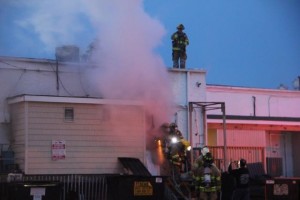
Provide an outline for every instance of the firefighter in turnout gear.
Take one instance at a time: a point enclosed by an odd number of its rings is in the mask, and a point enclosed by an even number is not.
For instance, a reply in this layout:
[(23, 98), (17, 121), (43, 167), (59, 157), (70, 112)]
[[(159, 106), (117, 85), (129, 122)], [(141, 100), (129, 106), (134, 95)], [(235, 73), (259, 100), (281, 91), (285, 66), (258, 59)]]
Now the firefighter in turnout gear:
[(189, 163), (188, 154), (191, 149), (191, 147), (190, 143), (186, 140), (184, 138), (181, 133), (178, 129), (177, 125), (175, 123), (171, 123), (169, 126), (169, 131), (166, 136), (165, 141), (165, 150), (166, 156), (170, 163), (173, 177), (174, 178), (178, 181), (179, 181), (180, 175), (182, 173), (188, 171), (190, 167), (188, 163)]
[[(184, 28), (184, 26), (183, 24), (179, 24), (177, 27), (177, 31), (176, 32), (172, 34), (171, 38), (172, 42), (172, 52), (173, 68), (180, 68), (184, 69), (187, 58), (186, 50), (186, 46), (189, 45), (189, 40), (186, 34), (186, 33), (183, 32)], [(179, 66), (179, 62), (180, 60), (180, 64)]]
[(200, 168), (203, 164), (203, 156), (204, 156), (211, 151), (209, 149), (207, 146), (203, 146), (205, 147), (201, 148), (201, 152), (200, 156), (198, 156), (195, 160), (193, 165), (193, 169), (195, 169)]
[(217, 200), (218, 198), (218, 194), (221, 190), (221, 173), (219, 169), (213, 164), (214, 160), (212, 155), (209, 151), (204, 157), (203, 155), (203, 165), (199, 167), (200, 168), (194, 170), (194, 177), (196, 190), (199, 194), (199, 199), (202, 200)]
[(169, 128), (169, 133), (172, 138), (174, 136), (178, 138), (178, 140), (183, 138), (182, 134), (180, 130), (178, 130), (178, 127), (176, 123), (171, 123), (169, 126), (170, 130)]

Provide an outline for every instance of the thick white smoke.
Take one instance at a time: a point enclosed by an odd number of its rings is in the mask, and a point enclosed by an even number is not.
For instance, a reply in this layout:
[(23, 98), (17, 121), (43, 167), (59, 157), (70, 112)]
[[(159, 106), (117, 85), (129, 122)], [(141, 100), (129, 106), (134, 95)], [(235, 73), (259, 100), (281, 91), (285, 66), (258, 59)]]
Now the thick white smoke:
[(143, 5), (141, 0), (134, 0), (124, 2), (120, 0), (115, 0), (111, 1), (94, 1), (96, 4), (89, 4), (89, 14), (93, 15), (94, 22), (99, 29), (98, 42), (98, 54), (96, 54), (100, 68), (99, 73), (93, 77), (99, 81), (98, 86), (104, 97), (108, 98), (129, 99), (136, 99), (144, 101), (148, 110), (154, 114), (154, 119), (162, 122), (170, 114), (168, 109), (171, 104), (171, 91), (169, 86), (169, 82), (166, 69), (160, 57), (154, 53), (154, 49), (159, 45), (162, 38), (165, 33), (163, 26), (156, 20), (151, 18), (143, 11)]
[[(142, 0), (56, 0), (49, 1), (30, 0), (17, 0), (23, 3), (30, 12), (30, 16), (16, 22), (23, 27), (29, 29), (33, 29), (35, 33), (48, 49), (54, 49), (58, 46), (68, 44), (74, 44), (82, 47), (81, 42), (90, 38), (93, 33), (97, 41), (93, 59), (99, 67), (88, 76), (89, 82), (94, 81), (94, 87), (98, 88), (104, 98), (125, 99), (140, 100), (145, 103), (147, 111), (153, 115), (156, 127), (162, 123), (168, 121), (171, 114), (172, 94), (169, 84), (166, 68), (160, 56), (154, 53), (155, 48), (160, 44), (161, 40), (165, 33), (165, 29), (159, 21), (150, 17), (144, 10)], [(86, 48), (91, 41), (88, 42)]]
[(52, 52), (58, 46), (69, 44), (76, 44), (83, 47), (82, 41), (87, 41), (85, 40), (91, 36), (85, 31), (90, 20), (86, 18), (86, 11), (82, 6), (85, 1), (79, 0), (66, 0), (62, 1), (56, 0), (49, 1), (29, 0), (14, 0), (13, 2), (20, 7), (22, 7), (22, 12), (23, 17), (15, 22), (27, 32), (31, 33), (33, 37), (37, 37), (44, 45), (41, 49), (45, 52)]

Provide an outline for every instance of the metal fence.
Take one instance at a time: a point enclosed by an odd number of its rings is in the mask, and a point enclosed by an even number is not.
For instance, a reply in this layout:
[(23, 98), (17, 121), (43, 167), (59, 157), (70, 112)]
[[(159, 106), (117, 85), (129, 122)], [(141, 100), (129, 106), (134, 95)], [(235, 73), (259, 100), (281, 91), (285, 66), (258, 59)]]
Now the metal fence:
[[(19, 182), (37, 182), (57, 182), (61, 185), (60, 198), (57, 200), (69, 200), (68, 196), (71, 193), (76, 195), (78, 200), (108, 200), (108, 187), (107, 180), (110, 175), (83, 174), (72, 174), (68, 175), (23, 175)], [(227, 156), (229, 160), (239, 160), (240, 158), (244, 158), (250, 163), (261, 162), (265, 168), (265, 149), (262, 147), (227, 147)], [(223, 170), (224, 162), (223, 154), (224, 148), (223, 146), (209, 146), (210, 150), (215, 158), (216, 164), (219, 168)], [(0, 176), (0, 197), (9, 196), (8, 191), (10, 184), (7, 180), (7, 174)], [(176, 199), (173, 193), (168, 187), (164, 187), (164, 194), (165, 200), (171, 200)], [(200, 149), (195, 149), (194, 153), (199, 155)]]
[[(265, 148), (263, 147), (228, 147), (226, 148), (227, 154), (227, 162), (232, 161), (236, 161), (242, 158), (246, 159), (248, 163), (252, 163), (261, 162), (265, 168)], [(210, 151), (212, 154), (215, 160), (216, 165), (223, 171), (225, 171), (228, 169), (224, 169), (224, 158), (223, 154), (224, 150), (224, 146), (209, 146)], [(200, 155), (200, 149), (198, 148), (193, 150), (195, 154), (194, 158)], [(230, 163), (226, 163), (226, 167), (228, 164)]]
[[(79, 175), (25, 175), (20, 179), (15, 182), (22, 183), (27, 183), (29, 182), (38, 184), (40, 182), (47, 182), (51, 183), (55, 182), (59, 182), (61, 186), (60, 196), (60, 200), (66, 200), (71, 193), (76, 195), (77, 200), (107, 200), (107, 192), (106, 175)], [(1, 197), (8, 196), (12, 194), (7, 194), (11, 185), (7, 180), (7, 175), (3, 175), (0, 179), (0, 193)]]
[[(16, 183), (18, 183), (18, 186), (29, 185), (30, 182), (35, 187), (39, 187), (39, 184), (51, 183), (47, 185), (51, 185), (54, 183), (59, 183), (59, 199), (54, 199), (58, 200), (110, 200), (108, 193), (109, 189), (107, 188), (113, 186), (108, 184), (109, 177), (117, 175), (80, 175), (76, 174), (72, 175), (24, 175), (18, 179), (13, 179), (10, 183), (8, 180), (9, 175), (0, 175), (0, 199), (15, 199), (20, 200), (20, 194), (16, 197), (12, 196), (11, 191), (21, 192), (11, 187), (16, 187)], [(172, 190), (164, 183), (163, 196), (163, 200), (177, 200), (178, 198), (174, 194)], [(118, 189), (116, 188), (115, 192), (118, 193)], [(26, 195), (29, 195), (28, 189)], [(20, 191), (24, 193), (24, 190)], [(26, 198), (23, 199), (28, 199), (28, 197)], [(74, 198), (74, 194), (76, 195)]]

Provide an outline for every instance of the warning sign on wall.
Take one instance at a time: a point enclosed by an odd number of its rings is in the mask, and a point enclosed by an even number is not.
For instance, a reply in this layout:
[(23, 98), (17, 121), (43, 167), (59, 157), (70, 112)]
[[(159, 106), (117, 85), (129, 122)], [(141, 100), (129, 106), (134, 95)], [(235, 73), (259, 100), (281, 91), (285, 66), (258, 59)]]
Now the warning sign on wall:
[(52, 143), (52, 160), (54, 160), (65, 159), (66, 155), (66, 142), (63, 140), (53, 140)]

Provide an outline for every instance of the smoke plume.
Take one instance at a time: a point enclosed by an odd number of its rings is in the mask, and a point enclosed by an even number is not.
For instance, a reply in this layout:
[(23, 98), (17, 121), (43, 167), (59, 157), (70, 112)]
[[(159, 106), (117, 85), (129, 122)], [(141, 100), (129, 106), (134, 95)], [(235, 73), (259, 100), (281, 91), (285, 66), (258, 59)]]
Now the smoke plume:
[(168, 76), (166, 68), (160, 56), (155, 53), (155, 48), (159, 46), (162, 39), (166, 32), (162, 24), (157, 20), (151, 17), (143, 10), (143, 0), (131, 0), (127, 1), (121, 0), (66, 0), (62, 1), (58, 0), (47, 1), (31, 0), (26, 1), (18, 0), (18, 2), (23, 4), (29, 12), (29, 16), (17, 21), (18, 24), (25, 29), (32, 29), (39, 39), (44, 45), (46, 50), (52, 50), (61, 45), (70, 44), (74, 44), (82, 48), (92, 42), (92, 38), (96, 40), (92, 60), (99, 67), (92, 73), (87, 75), (87, 80), (94, 83), (93, 87), (97, 87), (103, 98), (116, 99), (138, 100), (143, 102), (147, 111), (153, 118), (155, 128), (164, 122), (168, 122), (170, 118), (172, 101), (172, 93), (169, 84)]

